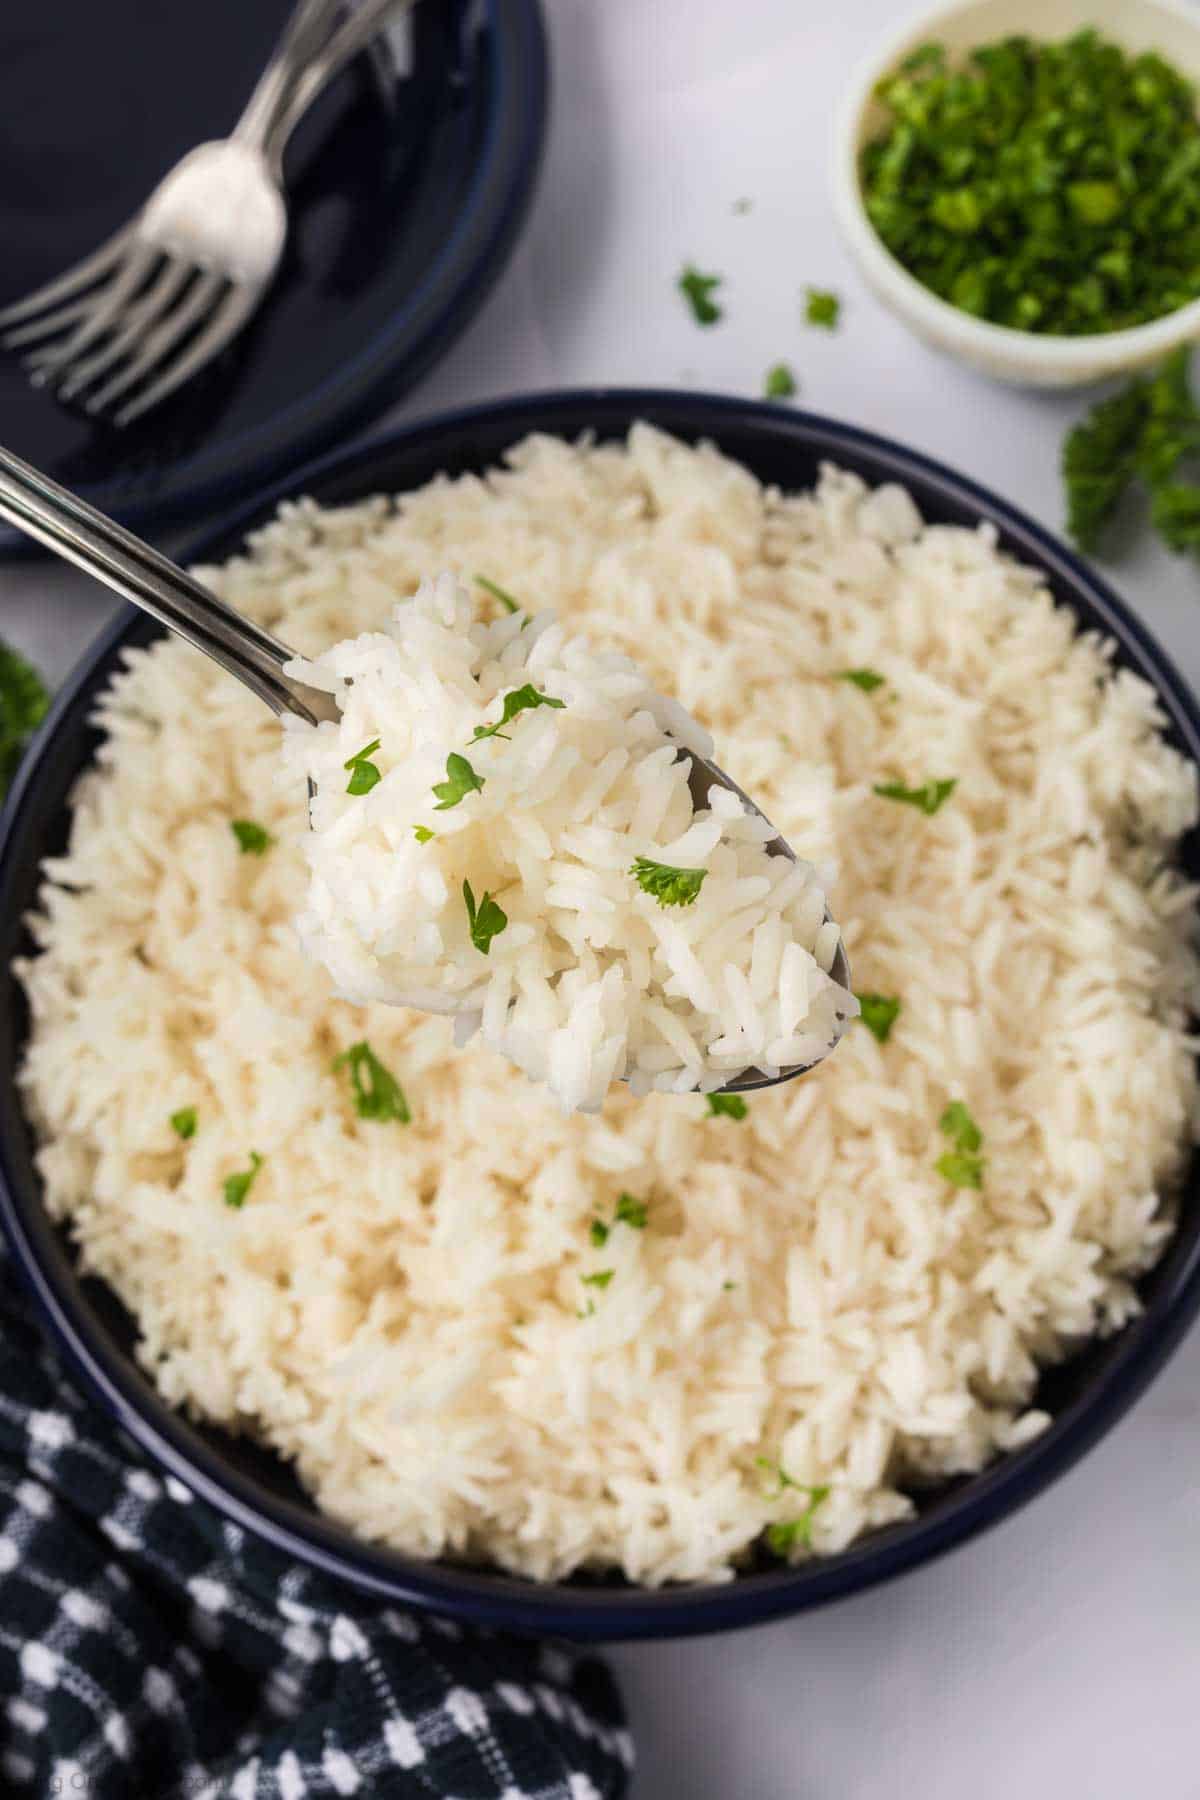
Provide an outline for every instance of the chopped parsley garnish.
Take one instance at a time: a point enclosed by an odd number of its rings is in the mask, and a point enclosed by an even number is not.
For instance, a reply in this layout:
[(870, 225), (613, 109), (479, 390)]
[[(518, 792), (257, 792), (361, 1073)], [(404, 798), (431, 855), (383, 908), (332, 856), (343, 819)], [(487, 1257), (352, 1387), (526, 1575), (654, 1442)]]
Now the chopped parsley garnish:
[(353, 795), (365, 795), (382, 779), (380, 769), (369, 759), (380, 746), (381, 740), (377, 737), (345, 762), (344, 767), (350, 774), (350, 780), (347, 785), (347, 793)]
[(845, 669), (838, 672), (837, 679), (852, 684), (868, 694), (885, 685), (885, 677), (868, 668)]
[(983, 1142), (982, 1134), (965, 1104), (957, 1099), (947, 1106), (939, 1122), (940, 1129), (953, 1146), (936, 1161), (935, 1169), (951, 1186), (978, 1189), (982, 1187), (985, 1160), (980, 1154)]
[(900, 999), (875, 993), (864, 992), (855, 995), (859, 1002), (861, 1020), (881, 1044), (887, 1041), (893, 1026), (902, 1009)]
[(704, 869), (675, 868), (644, 857), (637, 857), (629, 870), (643, 891), (655, 898), (662, 907), (692, 905), (697, 898), (708, 871)]
[(506, 929), (508, 917), (486, 890), (477, 909), (470, 881), (464, 880), (462, 890), (468, 916), (470, 937), (474, 946), (485, 956), (489, 954), (491, 940)]
[(831, 291), (809, 286), (806, 290), (805, 317), (809, 324), (828, 330), (836, 329), (840, 316), (841, 302), (839, 296)]
[(797, 1542), (811, 1548), (813, 1526), (816, 1513), (828, 1497), (831, 1489), (825, 1484), (804, 1487), (793, 1483), (808, 1495), (808, 1503), (803, 1512), (794, 1519), (772, 1523), (766, 1530), (766, 1543), (772, 1553), (782, 1558), (788, 1555)]
[(751, 211), (753, 203), (749, 197), (741, 197), (733, 203), (732, 211), (735, 215), (742, 216), (749, 213)]
[(523, 610), (515, 598), (497, 583), (480, 574), (475, 574), (475, 582), (501, 604), (511, 614)]
[(798, 390), (794, 373), (788, 364), (780, 362), (772, 366), (766, 374), (764, 386), (765, 397), (769, 399), (789, 399), (794, 397)]
[(48, 695), (39, 675), (28, 661), (12, 648), (0, 641), (0, 799), (4, 796), (16, 771), (26, 741), (45, 715), (49, 702)]
[(780, 1499), (788, 1489), (808, 1495), (808, 1504), (803, 1513), (794, 1519), (775, 1523), (768, 1527), (766, 1537), (767, 1545), (775, 1555), (786, 1556), (797, 1541), (807, 1547), (811, 1545), (811, 1534), (815, 1513), (827, 1498), (831, 1490), (828, 1485), (807, 1485), (794, 1481), (779, 1462), (761, 1456), (755, 1459), (757, 1465), (775, 1478), (776, 1486), (763, 1497), (772, 1501)]
[(243, 854), (263, 855), (274, 841), (270, 833), (262, 826), (251, 820), (233, 820), (230, 826), (237, 840), (240, 849)]
[(1151, 377), (1139, 377), (1095, 406), (1069, 433), (1064, 444), (1062, 462), (1070, 534), (1082, 549), (1094, 551), (1130, 487), (1140, 481), (1149, 496), (1151, 521), (1169, 547), (1176, 552), (1200, 551), (1200, 408), (1193, 396), (1189, 378), (1190, 349), (1185, 344), (1172, 353)]
[(714, 325), (722, 316), (722, 309), (714, 302), (713, 295), (722, 284), (723, 277), (713, 274), (703, 274), (691, 265), (687, 265), (678, 279), (678, 287), (691, 309), (695, 321), (702, 326)]
[(169, 1123), (178, 1137), (183, 1140), (188, 1140), (195, 1136), (198, 1123), (198, 1112), (196, 1106), (187, 1106), (172, 1113), (169, 1117)]
[(647, 1225), (648, 1211), (647, 1204), (626, 1192), (622, 1192), (619, 1197), (615, 1212), (614, 1223), (623, 1223), (634, 1229), (641, 1230)]
[(446, 782), (433, 784), (432, 791), (439, 801), (435, 810), (446, 810), (458, 805), (470, 792), (482, 790), (486, 779), (478, 776), (468, 760), (458, 753), (449, 753), (446, 763)]
[(436, 835), (433, 831), (428, 828), (421, 825), (414, 825), (413, 830), (416, 841), (422, 844), (426, 843), (434, 839)]
[(602, 1290), (606, 1289), (613, 1278), (615, 1271), (611, 1269), (604, 1269), (581, 1277), (582, 1284)]
[(712, 1092), (707, 1095), (708, 1113), (714, 1117), (727, 1117), (740, 1121), (745, 1119), (748, 1113), (747, 1101), (739, 1094), (731, 1093)]
[(348, 1065), (350, 1070), (356, 1110), (359, 1117), (378, 1122), (398, 1122), (406, 1125), (411, 1122), (411, 1113), (402, 1088), (389, 1071), (376, 1056), (366, 1041), (360, 1041), (336, 1057), (332, 1066), (335, 1073)]
[(875, 784), (873, 792), (878, 796), (917, 807), (928, 816), (934, 815), (953, 792), (957, 784), (957, 778), (930, 779), (919, 787), (909, 788), (900, 783)]
[(722, 1292), (731, 1292), (735, 1290), (736, 1284), (732, 1281), (726, 1281), (722, 1283)]
[(225, 1179), (223, 1186), (225, 1206), (239, 1210), (243, 1205), (247, 1195), (256, 1178), (264, 1160), (257, 1152), (251, 1151), (250, 1156), (250, 1167), (246, 1170), (233, 1174)]
[(592, 1219), (589, 1234), (592, 1247), (602, 1248), (606, 1243), (610, 1234), (610, 1227), (599, 1219)]
[(523, 711), (536, 709), (544, 706), (556, 709), (564, 709), (566, 704), (563, 700), (541, 693), (531, 684), (526, 684), (505, 696), (501, 719), (493, 725), (474, 727), (473, 741), (494, 737), (504, 737), (502, 727), (509, 723)]
[(867, 214), (886, 248), (928, 289), (969, 314), (1028, 332), (1079, 335), (1123, 329), (1170, 313), (1200, 295), (1200, 134), (1194, 89), (1186, 75), (1155, 51), (1130, 53), (1090, 28), (1055, 42), (1014, 35), (951, 58), (941, 44), (926, 44), (879, 84), (876, 96), (890, 116), (884, 129), (860, 154), (860, 183)]

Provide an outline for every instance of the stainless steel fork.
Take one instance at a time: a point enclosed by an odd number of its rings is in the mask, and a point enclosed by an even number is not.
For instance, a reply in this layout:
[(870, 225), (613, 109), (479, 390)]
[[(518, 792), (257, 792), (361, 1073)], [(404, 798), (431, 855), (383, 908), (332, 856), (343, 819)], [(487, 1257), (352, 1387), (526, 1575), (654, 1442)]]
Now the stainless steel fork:
[(122, 426), (150, 410), (216, 357), (248, 322), (275, 275), (286, 239), (287, 213), (282, 184), (282, 152), (299, 119), (334, 76), (373, 39), (389, 13), (410, 7), (415, 0), (299, 0), (241, 118), (228, 138), (199, 145), (174, 166), (134, 217), (93, 254), (55, 280), (0, 312), (0, 347), (22, 350), (32, 380)]

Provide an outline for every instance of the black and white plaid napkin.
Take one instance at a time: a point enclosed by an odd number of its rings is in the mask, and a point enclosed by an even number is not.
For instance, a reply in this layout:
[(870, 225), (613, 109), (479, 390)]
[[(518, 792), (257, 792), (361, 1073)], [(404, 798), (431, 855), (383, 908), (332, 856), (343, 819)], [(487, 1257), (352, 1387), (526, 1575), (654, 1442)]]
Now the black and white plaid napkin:
[(425, 1800), (609, 1800), (625, 1793), (633, 1756), (618, 1693), (605, 1664), (573, 1649), (470, 1630), (383, 1605), (292, 1563), (221, 1519), (182, 1486), (155, 1473), (121, 1431), (72, 1389), (43, 1340), (0, 1250), (0, 1772), (6, 1792), (98, 1800), (316, 1800), (336, 1796), (421, 1796)]

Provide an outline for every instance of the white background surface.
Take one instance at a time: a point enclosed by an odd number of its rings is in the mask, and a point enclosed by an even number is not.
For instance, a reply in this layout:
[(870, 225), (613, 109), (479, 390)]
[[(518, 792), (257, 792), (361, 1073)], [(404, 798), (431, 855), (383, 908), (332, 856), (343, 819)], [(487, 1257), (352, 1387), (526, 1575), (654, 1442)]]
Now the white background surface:
[[(697, 386), (753, 395), (769, 363), (786, 358), (801, 381), (801, 404), (907, 440), (1010, 497), (1054, 528), (1062, 522), (1056, 457), (1063, 430), (1080, 402), (999, 389), (922, 349), (864, 294), (836, 242), (826, 200), (826, 143), (833, 106), (856, 56), (898, 11), (888, 0), (548, 0), (555, 67), (555, 114), (542, 186), (520, 252), (470, 333), (397, 418), (496, 394), (594, 381)], [(1200, 1786), (1200, 1338), (1195, 1333), (1135, 1412), (1073, 1473), (1021, 1515), (950, 1558), (884, 1589), (803, 1618), (731, 1637), (616, 1651), (641, 1757), (633, 1800), (1133, 1800), (1198, 1800)], [(0, 565), (0, 629), (59, 679), (112, 608), (82, 581), (47, 565)], [(1200, 570), (1145, 545), (1113, 566), (1113, 578), (1195, 682), (1200, 685)], [(724, 322), (707, 332), (693, 326), (673, 287), (683, 260), (726, 274)], [(836, 287), (845, 297), (842, 330), (832, 337), (802, 325), (803, 283)], [(731, 211), (742, 195), (754, 203), (745, 217)]]

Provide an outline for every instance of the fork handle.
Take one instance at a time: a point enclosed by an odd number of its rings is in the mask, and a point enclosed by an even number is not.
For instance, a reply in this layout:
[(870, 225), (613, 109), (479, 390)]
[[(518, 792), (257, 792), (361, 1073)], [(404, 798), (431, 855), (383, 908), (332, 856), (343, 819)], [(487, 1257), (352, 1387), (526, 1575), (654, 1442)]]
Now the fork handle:
[(292, 651), (231, 608), (194, 577), (140, 539), (7, 450), (0, 448), (0, 516), (153, 616), (240, 679), (278, 714), (293, 713), (311, 723), (337, 715), (332, 696), (301, 684), (283, 671)]
[(286, 143), (302, 116), (333, 78), (372, 40), (391, 11), (410, 7), (415, 0), (360, 0), (353, 6), (344, 0), (299, 0), (232, 136), (261, 150), (277, 172)]

